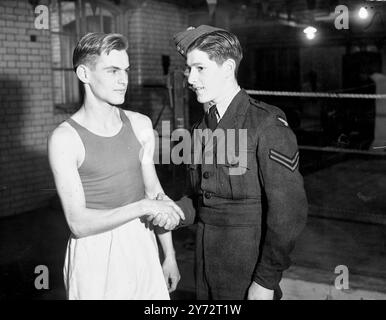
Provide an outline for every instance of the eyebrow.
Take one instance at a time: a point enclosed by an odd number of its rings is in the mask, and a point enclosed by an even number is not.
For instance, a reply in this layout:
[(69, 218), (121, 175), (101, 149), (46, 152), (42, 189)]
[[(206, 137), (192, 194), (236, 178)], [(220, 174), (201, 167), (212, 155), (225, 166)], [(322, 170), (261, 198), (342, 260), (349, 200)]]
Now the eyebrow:
[(126, 71), (130, 69), (130, 64), (127, 68), (123, 69), (120, 68), (116, 66), (110, 66), (103, 68), (104, 70), (107, 69), (122, 70), (126, 70)]
[(185, 64), (185, 67), (200, 66), (204, 66), (204, 64), (199, 62), (195, 62), (197, 63), (193, 63), (192, 65)]

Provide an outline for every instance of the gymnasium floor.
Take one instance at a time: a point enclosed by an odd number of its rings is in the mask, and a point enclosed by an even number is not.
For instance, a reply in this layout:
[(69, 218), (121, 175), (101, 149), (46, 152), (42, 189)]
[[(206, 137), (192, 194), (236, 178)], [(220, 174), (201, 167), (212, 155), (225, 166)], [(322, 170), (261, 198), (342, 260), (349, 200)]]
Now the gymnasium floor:
[[(285, 299), (386, 299), (386, 198), (384, 194), (386, 183), (386, 161), (378, 159), (364, 159), (351, 157), (337, 161), (323, 168), (312, 170), (304, 165), (306, 188), (310, 204), (309, 219), (292, 255), (293, 265), (285, 272), (282, 284)], [(0, 220), (0, 299), (65, 299), (62, 277), (62, 268), (66, 243), (69, 232), (57, 201), (53, 201), (52, 207), (33, 211)], [(176, 292), (172, 295), (172, 299), (194, 299), (194, 249), (195, 225), (174, 232), (173, 236), (182, 279)], [(35, 268), (39, 265), (46, 265), (50, 273), (49, 290), (38, 290), (34, 288)], [(335, 268), (342, 265), (347, 267), (349, 274), (349, 289), (337, 290), (334, 285), (336, 277)], [(159, 171), (160, 179), (166, 191), (173, 197), (178, 197), (181, 188), (169, 182), (172, 171)], [(181, 178), (177, 171), (175, 179)]]

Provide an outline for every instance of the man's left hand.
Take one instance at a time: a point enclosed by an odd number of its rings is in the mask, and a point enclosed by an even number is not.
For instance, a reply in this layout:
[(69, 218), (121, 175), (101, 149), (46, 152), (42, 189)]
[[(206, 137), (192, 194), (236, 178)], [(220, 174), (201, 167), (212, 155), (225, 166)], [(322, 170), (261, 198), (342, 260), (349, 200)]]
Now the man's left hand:
[(181, 277), (179, 271), (176, 260), (174, 256), (168, 256), (170, 257), (166, 257), (164, 261), (162, 266), (163, 272), (167, 286), (169, 292), (173, 292), (176, 288), (178, 283), (179, 282)]
[(265, 288), (253, 281), (249, 288), (248, 293), (248, 300), (273, 300), (274, 292), (274, 290), (272, 290)]

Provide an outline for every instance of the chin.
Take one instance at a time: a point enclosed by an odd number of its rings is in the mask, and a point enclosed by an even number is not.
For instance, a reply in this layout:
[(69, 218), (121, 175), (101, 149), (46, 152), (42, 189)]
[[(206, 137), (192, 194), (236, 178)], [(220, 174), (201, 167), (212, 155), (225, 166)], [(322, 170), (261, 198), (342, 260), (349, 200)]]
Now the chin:
[(196, 96), (197, 101), (200, 103), (207, 103), (211, 101), (211, 100), (204, 97), (198, 96)]
[(125, 99), (123, 98), (121, 99), (111, 99), (111, 102), (110, 100), (109, 104), (114, 105), (120, 105), (124, 103)]

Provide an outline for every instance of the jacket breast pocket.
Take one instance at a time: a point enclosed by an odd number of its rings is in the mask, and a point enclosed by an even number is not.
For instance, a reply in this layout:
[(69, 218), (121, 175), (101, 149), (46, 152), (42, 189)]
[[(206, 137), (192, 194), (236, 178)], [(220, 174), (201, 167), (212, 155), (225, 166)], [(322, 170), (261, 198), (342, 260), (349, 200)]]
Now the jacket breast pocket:
[[(220, 166), (219, 171), (219, 181), (222, 181), (223, 185), (228, 185), (228, 190), (225, 191), (227, 197), (234, 199), (243, 199), (247, 198), (249, 192), (251, 187), (251, 181), (250, 177), (251, 171), (251, 162), (254, 152), (244, 151), (240, 151), (238, 157), (234, 156), (227, 159), (226, 163)], [(219, 190), (220, 192), (224, 192), (224, 190)]]

